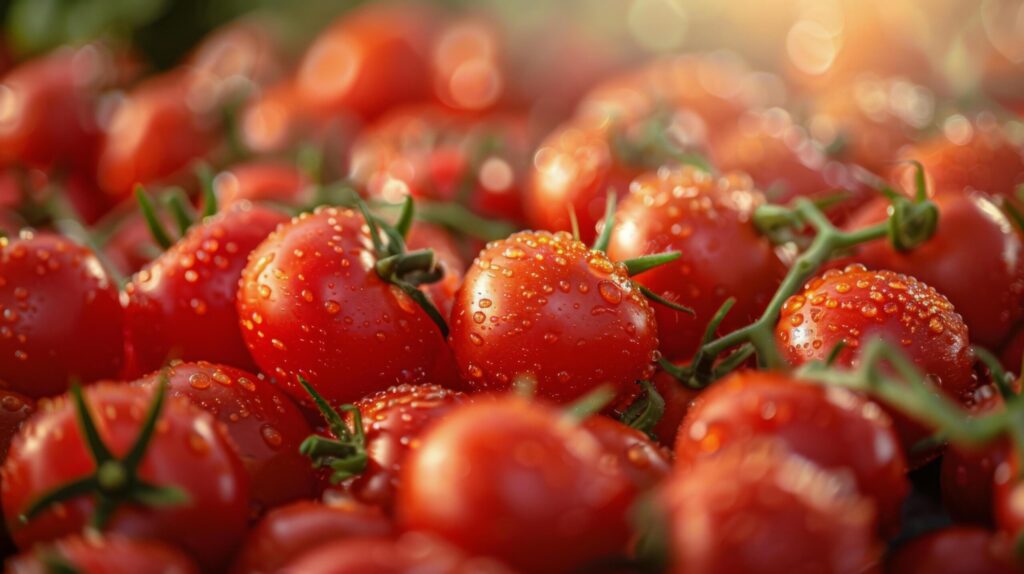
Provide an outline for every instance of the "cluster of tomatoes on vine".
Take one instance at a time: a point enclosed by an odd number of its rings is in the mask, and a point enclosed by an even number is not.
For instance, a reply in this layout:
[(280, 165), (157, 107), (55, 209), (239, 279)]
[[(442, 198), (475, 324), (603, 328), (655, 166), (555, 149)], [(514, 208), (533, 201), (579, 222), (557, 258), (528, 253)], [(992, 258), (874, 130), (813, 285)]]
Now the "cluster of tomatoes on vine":
[[(228, 27), (200, 45), (185, 66), (141, 81), (132, 59), (98, 43), (20, 63), (0, 80), (0, 314), (0, 497), (12, 572), (783, 572), (1014, 572), (1024, 525), (1024, 408), (1015, 379), (1024, 354), (1024, 154), (1015, 120), (992, 112), (952, 113), (930, 126), (910, 125), (859, 104), (856, 77), (806, 97), (808, 118), (748, 95), (763, 76), (723, 54), (675, 56), (640, 65), (595, 86), (542, 138), (521, 108), (533, 96), (508, 73), (496, 31), (477, 19), (446, 19), (414, 6), (371, 6), (352, 12), (317, 37), (292, 73), (265, 31), (244, 24)], [(810, 124), (831, 126), (832, 142), (811, 136)]]

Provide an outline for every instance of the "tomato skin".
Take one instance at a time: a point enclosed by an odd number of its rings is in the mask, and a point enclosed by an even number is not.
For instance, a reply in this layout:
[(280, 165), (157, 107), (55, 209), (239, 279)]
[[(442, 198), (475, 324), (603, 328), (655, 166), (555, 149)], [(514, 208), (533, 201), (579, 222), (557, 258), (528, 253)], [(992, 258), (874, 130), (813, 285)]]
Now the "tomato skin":
[(452, 310), (450, 342), (463, 377), (474, 390), (508, 390), (520, 376), (535, 379), (538, 395), (559, 402), (570, 401), (604, 383), (612, 384), (620, 397), (635, 393), (635, 381), (650, 376), (656, 355), (657, 340), (653, 309), (630, 281), (623, 265), (612, 263), (603, 253), (592, 251), (566, 233), (521, 232), (487, 245), (467, 273)]
[(1007, 460), (997, 466), (994, 475), (993, 513), (998, 530), (1016, 539), (1024, 532), (1024, 505), (1019, 504), (1024, 495), (1024, 481), (1019, 480), (1020, 472), (1020, 460), (1011, 451), (1007, 456)]
[(415, 533), (409, 533), (398, 539), (371, 537), (340, 540), (321, 545), (285, 565), (285, 572), (301, 572), (305, 574), (416, 574), (420, 572), (435, 572), (447, 574), (513, 574), (504, 566), (485, 558), (465, 556), (457, 549), (441, 542)]
[(0, 462), (6, 458), (7, 451), (13, 438), (17, 433), (22, 423), (32, 415), (36, 409), (35, 401), (28, 397), (0, 387)]
[(642, 175), (633, 181), (629, 193), (619, 205), (608, 251), (611, 260), (621, 261), (645, 255), (675, 251), (682, 253), (679, 259), (638, 275), (635, 280), (665, 298), (694, 309), (696, 316), (681, 313), (663, 305), (653, 305), (657, 321), (660, 350), (668, 359), (689, 359), (699, 346), (705, 326), (729, 296), (737, 301), (722, 324), (723, 333), (743, 327), (759, 317), (786, 273), (786, 266), (769, 240), (760, 234), (751, 221), (754, 209), (765, 202), (763, 195), (754, 189), (748, 176), (733, 173), (719, 178), (692, 167), (662, 169)]
[(392, 522), (379, 509), (350, 501), (341, 501), (326, 504), (312, 501), (299, 501), (270, 511), (261, 521), (250, 530), (235, 560), (231, 570), (232, 574), (268, 574), (279, 572), (281, 568), (298, 557), (320, 546), (341, 540), (391, 536), (393, 528)]
[(137, 370), (147, 372), (158, 368), (170, 358), (189, 360), (207, 360), (254, 371), (255, 365), (246, 348), (240, 331), (236, 299), (238, 283), (250, 253), (278, 226), (289, 220), (285, 215), (265, 207), (242, 204), (208, 219), (190, 229), (183, 239), (132, 278), (125, 288), (126, 300), (125, 311), (127, 339), (133, 351)]
[[(913, 276), (933, 287), (948, 298), (962, 316), (970, 332), (971, 341), (990, 348), (998, 348), (1010, 335), (1011, 331), (1024, 317), (1024, 240), (989, 195), (974, 191), (961, 192), (952, 190), (936, 194), (933, 200), (939, 209), (940, 215), (936, 232), (930, 240), (905, 253), (895, 251), (887, 240), (864, 244), (856, 253), (855, 260), (872, 269), (885, 269)], [(887, 216), (888, 201), (876, 201), (866, 206), (850, 220), (848, 228), (855, 229), (882, 222)], [(985, 281), (976, 281), (976, 277), (985, 277)]]
[[(979, 382), (972, 369), (973, 358), (969, 347), (968, 330), (950, 302), (930, 286), (912, 277), (888, 271), (869, 271), (861, 264), (851, 264), (842, 270), (832, 269), (806, 283), (803, 292), (792, 297), (785, 303), (776, 328), (776, 342), (785, 359), (796, 366), (814, 360), (824, 361), (837, 344), (844, 340), (846, 345), (838, 355), (835, 365), (848, 366), (855, 364), (862, 344), (876, 338), (884, 339), (904, 353), (920, 370), (932, 377), (937, 388), (953, 400), (967, 405)], [(889, 411), (894, 421), (911, 468), (917, 468), (938, 454), (937, 450), (910, 454), (913, 446), (931, 434), (929, 430), (900, 414)]]
[(0, 238), (0, 305), (3, 309), (3, 325), (0, 329), (0, 380), (6, 381), (10, 389), (34, 398), (56, 395), (67, 389), (70, 378), (76, 377), (85, 383), (119, 374), (123, 359), (123, 316), (116, 285), (104, 271), (92, 252), (60, 236), (25, 232), (17, 239)]
[(608, 465), (624, 475), (635, 487), (637, 491), (648, 491), (662, 481), (669, 473), (672, 467), (670, 451), (659, 445), (641, 432), (607, 416), (596, 415), (583, 420), (582, 427), (591, 433), (605, 452), (604, 459)]
[(12, 574), (50, 574), (52, 570), (49, 561), (57, 559), (81, 574), (136, 574), (142, 572), (157, 574), (198, 574), (199, 570), (193, 561), (179, 550), (155, 541), (135, 539), (114, 535), (95, 537), (79, 535), (71, 535), (29, 550), (7, 561), (5, 572)]
[(247, 148), (258, 154), (280, 153), (311, 131), (311, 119), (303, 105), (294, 83), (286, 81), (270, 87), (262, 91), (245, 105), (240, 115), (241, 120), (239, 126), (240, 136)]
[(755, 440), (737, 443), (717, 456), (705, 459), (689, 468), (680, 467), (665, 483), (659, 498), (666, 513), (673, 574), (734, 573), (756, 572), (765, 574), (803, 572), (860, 573), (868, 570), (879, 557), (880, 545), (874, 534), (875, 517), (871, 501), (861, 496), (854, 487), (839, 474), (827, 471), (800, 457), (789, 453), (779, 442)]
[(312, 187), (307, 177), (296, 167), (288, 163), (263, 160), (237, 164), (217, 175), (214, 181), (214, 189), (218, 199), (218, 210), (225, 211), (236, 205), (244, 202), (277, 204), (288, 206), (300, 206), (309, 204), (312, 200)]
[(301, 404), (309, 404), (308, 396), (297, 382), (298, 375), (305, 378), (330, 402), (350, 402), (392, 385), (426, 380), (438, 355), (445, 351), (445, 342), (439, 330), (423, 310), (395, 286), (383, 281), (375, 271), (376, 256), (363, 217), (353, 210), (322, 206), (311, 214), (303, 214), (277, 229), (251, 254), (239, 287), (238, 308), (243, 337), (250, 352), (262, 371), (274, 376)]
[(252, 514), (259, 515), (265, 510), (295, 500), (311, 497), (315, 490), (315, 478), (309, 459), (299, 453), (299, 444), (313, 432), (303, 414), (284, 392), (263, 377), (229, 366), (200, 361), (192, 363), (173, 363), (168, 367), (144, 377), (134, 384), (154, 387), (165, 372), (168, 379), (168, 395), (187, 399), (194, 405), (210, 413), (223, 425), (236, 448), (249, 475)]
[(946, 574), (1011, 574), (1018, 571), (1014, 566), (1011, 558), (1012, 552), (1008, 541), (985, 529), (973, 527), (952, 526), (920, 536), (900, 546), (886, 561), (886, 574), (923, 574), (939, 572)]
[(399, 492), (397, 511), (401, 527), (435, 534), (471, 554), (490, 555), (517, 569), (538, 574), (568, 572), (590, 562), (624, 551), (629, 535), (625, 514), (636, 492), (624, 475), (602, 464), (603, 450), (594, 436), (549, 407), (510, 397), (475, 402), (450, 413), (422, 438), (421, 445), (407, 460), (402, 475), (403, 487)]
[(793, 453), (828, 471), (850, 470), (860, 492), (876, 503), (880, 531), (893, 535), (899, 531), (902, 503), (910, 489), (906, 478), (907, 466), (892, 421), (878, 405), (840, 388), (825, 388), (771, 372), (739, 371), (716, 383), (696, 400), (679, 431), (675, 449), (677, 466), (688, 467), (744, 441), (759, 437), (772, 438), (781, 442)]
[[(223, 567), (246, 530), (248, 514), (249, 486), (244, 466), (228, 436), (210, 415), (178, 399), (166, 401), (158, 423), (161, 430), (154, 435), (139, 470), (139, 476), (158, 485), (177, 485), (189, 495), (190, 503), (156, 509), (129, 505), (121, 506), (113, 515), (105, 530), (134, 538), (152, 538), (182, 548), (206, 570), (216, 571)], [(36, 498), (56, 487), (94, 472), (96, 466), (83, 440), (72, 401), (64, 395), (46, 403), (38, 413), (27, 421), (15, 439), (2, 469), (0, 493), (5, 519), (18, 548), (76, 533), (83, 528), (96, 507), (93, 497), (80, 497), (61, 504), (60, 510), (48, 509), (26, 524), (19, 523), (18, 515)], [(84, 388), (85, 401), (95, 417), (101, 438), (115, 456), (123, 456), (137, 437), (144, 414), (152, 399), (152, 390), (123, 384), (101, 383)]]

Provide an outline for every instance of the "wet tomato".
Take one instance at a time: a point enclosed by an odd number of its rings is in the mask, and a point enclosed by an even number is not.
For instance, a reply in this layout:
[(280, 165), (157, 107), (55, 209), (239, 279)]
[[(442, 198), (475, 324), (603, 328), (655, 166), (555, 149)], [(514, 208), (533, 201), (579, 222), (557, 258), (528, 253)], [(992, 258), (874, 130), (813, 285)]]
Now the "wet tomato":
[(24, 232), (16, 239), (0, 238), (0, 380), (5, 381), (10, 389), (35, 398), (56, 395), (66, 390), (72, 378), (87, 382), (118, 376), (123, 360), (123, 315), (116, 286), (92, 252), (60, 236)]
[(655, 253), (678, 251), (681, 257), (669, 263), (639, 274), (635, 280), (665, 298), (694, 310), (695, 315), (685, 314), (663, 305), (654, 305), (661, 351), (668, 359), (689, 359), (697, 349), (706, 324), (730, 296), (737, 301), (722, 324), (722, 332), (728, 332), (746, 325), (760, 316), (786, 272), (786, 265), (769, 240), (760, 234), (751, 219), (754, 210), (765, 201), (763, 195), (754, 189), (750, 179), (739, 173), (718, 178), (692, 167), (666, 168), (640, 176), (631, 184), (630, 192), (619, 205), (608, 251), (611, 260), (621, 261)]
[(481, 252), (467, 273), (452, 310), (450, 342), (463, 377), (473, 389), (499, 391), (509, 389), (518, 379), (534, 380), (539, 395), (560, 402), (570, 401), (604, 383), (612, 384), (621, 398), (635, 390), (634, 382), (652, 374), (658, 346), (653, 309), (627, 275), (624, 265), (612, 263), (604, 253), (592, 250), (566, 233), (519, 232), (504, 240), (492, 242)]
[(226, 210), (236, 204), (244, 202), (261, 203), (291, 207), (300, 207), (311, 203), (313, 189), (307, 177), (296, 167), (287, 163), (270, 161), (253, 161), (234, 165), (217, 175), (214, 181), (214, 190), (217, 196), (219, 209)]
[(9, 559), (4, 570), (10, 574), (50, 574), (56, 571), (62, 572), (71, 571), (81, 574), (136, 574), (140, 572), (155, 574), (196, 574), (200, 571), (190, 558), (177, 549), (155, 541), (129, 538), (117, 535), (72, 535), (46, 544), (38, 545), (22, 554)]
[(489, 559), (467, 556), (458, 549), (442, 542), (416, 533), (409, 533), (398, 539), (372, 537), (336, 540), (317, 547), (285, 565), (285, 571), (309, 574), (416, 574), (420, 572), (443, 572), (447, 574), (513, 574), (506, 567)]
[(603, 450), (594, 436), (552, 408), (512, 397), (477, 402), (454, 410), (422, 437), (420, 447), (406, 460), (398, 502), (399, 524), (406, 528), (435, 534), (469, 553), (491, 556), (520, 570), (539, 574), (571, 571), (591, 562), (622, 553), (629, 537), (625, 514), (636, 493), (626, 476), (602, 464)]
[(603, 415), (596, 415), (583, 420), (582, 427), (588, 431), (597, 439), (605, 453), (604, 457), (607, 465), (628, 478), (634, 485), (637, 491), (646, 491), (660, 483), (669, 473), (672, 467), (670, 452), (653, 441), (645, 434), (614, 419)]
[(673, 447), (676, 443), (677, 434), (684, 418), (701, 392), (701, 390), (689, 388), (665, 371), (659, 371), (652, 379), (652, 383), (659, 394), (665, 402), (665, 410), (662, 417), (652, 430), (661, 446)]

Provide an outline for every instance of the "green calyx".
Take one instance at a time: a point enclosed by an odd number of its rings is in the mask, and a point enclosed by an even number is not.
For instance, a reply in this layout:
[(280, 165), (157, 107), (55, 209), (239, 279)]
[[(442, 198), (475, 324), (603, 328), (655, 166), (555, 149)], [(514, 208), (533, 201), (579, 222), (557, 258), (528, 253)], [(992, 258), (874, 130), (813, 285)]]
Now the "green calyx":
[[(168, 188), (161, 193), (159, 198), (164, 206), (170, 213), (177, 231), (177, 237), (182, 237), (199, 221), (215, 214), (218, 209), (218, 201), (214, 188), (214, 174), (212, 168), (204, 163), (200, 163), (194, 170), (199, 183), (203, 202), (203, 211), (197, 215), (184, 191), (177, 187)], [(167, 250), (175, 243), (175, 239), (161, 220), (159, 206), (154, 202), (142, 184), (136, 184), (134, 191), (135, 199), (155, 243), (162, 249)]]
[(334, 438), (313, 434), (306, 438), (299, 446), (300, 453), (311, 458), (315, 468), (331, 468), (331, 483), (336, 484), (365, 472), (368, 460), (360, 410), (353, 405), (343, 405), (338, 409), (351, 415), (353, 423), (351, 429), (342, 417), (301, 375), (298, 380), (313, 400)]
[(637, 382), (643, 389), (642, 394), (635, 399), (623, 413), (620, 419), (623, 423), (646, 434), (652, 438), (656, 438), (653, 434), (653, 429), (664, 416), (666, 404), (664, 399), (650, 381), (643, 380)]
[(105, 528), (113, 514), (123, 504), (134, 504), (157, 507), (182, 504), (188, 501), (188, 494), (176, 487), (156, 485), (141, 478), (138, 471), (153, 436), (163, 405), (168, 384), (167, 375), (163, 372), (135, 442), (124, 456), (118, 457), (112, 454), (102, 439), (87, 405), (81, 388), (77, 383), (70, 388), (70, 395), (76, 410), (78, 424), (84, 441), (97, 468), (92, 474), (57, 487), (37, 498), (26, 507), (19, 517), (22, 523), (27, 523), (54, 505), (84, 496), (92, 496), (97, 504), (90, 519), (89, 526), (97, 530)]

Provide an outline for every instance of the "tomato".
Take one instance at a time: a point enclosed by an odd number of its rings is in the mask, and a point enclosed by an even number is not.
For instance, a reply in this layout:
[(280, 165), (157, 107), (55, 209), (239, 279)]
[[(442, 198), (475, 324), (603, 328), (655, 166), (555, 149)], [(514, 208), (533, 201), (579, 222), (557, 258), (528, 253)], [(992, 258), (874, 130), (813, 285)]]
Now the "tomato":
[(437, 262), (444, 270), (444, 275), (440, 281), (426, 285), (425, 289), (444, 317), (449, 317), (451, 312), (457, 292), (461, 285), (467, 265), (459, 247), (452, 236), (443, 227), (415, 221), (405, 241), (409, 250), (430, 249), (434, 251)]
[[(104, 260), (115, 270), (123, 276), (130, 276), (140, 270), (163, 253), (162, 248), (155, 242), (152, 233), (135, 200), (126, 199), (109, 214), (108, 218), (113, 219), (112, 228), (102, 245)], [(173, 228), (174, 222), (169, 212), (161, 210), (156, 213), (159, 220), (165, 229)], [(99, 229), (104, 227), (107, 220), (102, 220), (98, 225)]]
[(521, 571), (539, 574), (569, 572), (591, 562), (624, 552), (629, 535), (625, 515), (636, 491), (624, 475), (602, 463), (603, 449), (593, 435), (548, 406), (511, 397), (480, 401), (455, 409), (422, 437), (420, 446), (405, 462), (396, 513), (403, 528), (433, 533), (472, 554), (489, 555)]
[(308, 405), (308, 398), (296, 379), (302, 375), (330, 402), (352, 401), (395, 384), (425, 381), (435, 360), (446, 349), (444, 338), (429, 316), (409, 296), (375, 272), (376, 255), (363, 217), (355, 211), (323, 206), (311, 214), (305, 214), (280, 227), (252, 252), (240, 284), (238, 307), (244, 341), (260, 369), (273, 376), (298, 399)]
[(368, 537), (334, 541), (318, 547), (285, 565), (285, 571), (312, 574), (416, 574), (420, 572), (442, 572), (446, 574), (512, 574), (507, 568), (486, 558), (468, 557), (457, 549), (441, 542), (415, 533), (410, 533), (398, 539)]
[(105, 137), (97, 166), (100, 185), (107, 193), (120, 197), (128, 195), (137, 183), (148, 183), (170, 177), (180, 172), (194, 160), (207, 154), (215, 147), (217, 126), (212, 109), (213, 103), (202, 100), (202, 107), (196, 97), (190, 98), (190, 81), (186, 72), (178, 71), (150, 78), (134, 88), (116, 108), (105, 131)]
[(662, 417), (654, 427), (652, 431), (661, 445), (671, 447), (676, 444), (676, 436), (684, 418), (701, 392), (697, 389), (691, 389), (666, 372), (660, 370), (653, 378), (651, 382), (665, 402), (665, 410)]
[(298, 557), (320, 546), (346, 539), (360, 539), (370, 537), (387, 537), (392, 533), (393, 525), (383, 512), (376, 508), (344, 500), (331, 503), (301, 501), (272, 510), (256, 525), (250, 530), (235, 560), (231, 570), (234, 574), (254, 574), (279, 572), (282, 567)]
[(311, 204), (313, 189), (307, 177), (296, 167), (288, 163), (269, 161), (252, 161), (247, 163), (237, 164), (217, 175), (214, 181), (214, 188), (218, 201), (219, 210), (226, 210), (236, 204), (244, 202), (263, 203), (298, 207)]
[(451, 20), (439, 31), (431, 52), (431, 73), (434, 96), (443, 104), (454, 109), (478, 111), (492, 108), (502, 100), (507, 87), (504, 49), (497, 25), (479, 16), (465, 16)]
[(923, 574), (939, 572), (946, 574), (1010, 574), (1019, 570), (1013, 564), (1011, 547), (1008, 541), (985, 529), (973, 527), (952, 526), (920, 536), (900, 546), (886, 559), (886, 572), (893, 574)]
[(172, 358), (187, 360), (208, 360), (255, 371), (255, 365), (246, 348), (238, 325), (239, 319), (236, 303), (238, 283), (249, 254), (279, 225), (288, 221), (287, 217), (271, 209), (245, 203), (207, 219), (190, 229), (183, 239), (132, 278), (125, 288), (126, 300), (125, 310), (127, 339), (133, 351), (137, 369), (144, 372), (158, 368)]
[(659, 498), (667, 518), (667, 533), (673, 573), (756, 572), (764, 574), (802, 572), (857, 573), (867, 571), (879, 557), (880, 544), (874, 533), (875, 515), (872, 502), (859, 494), (855, 487), (839, 473), (831, 472), (789, 452), (777, 441), (754, 440), (738, 442), (715, 457), (705, 459), (690, 467), (680, 467), (666, 482)]
[[(991, 348), (997, 348), (1010, 337), (1011, 329), (1024, 318), (1024, 241), (989, 195), (974, 191), (965, 193), (951, 192), (937, 194), (933, 199), (939, 210), (938, 228), (932, 238), (908, 252), (896, 252), (887, 241), (872, 242), (859, 247), (854, 259), (872, 269), (885, 269), (913, 276), (933, 287), (949, 299), (968, 327), (972, 342)], [(870, 203), (848, 223), (852, 230), (884, 221), (887, 216), (888, 200)], [(985, 281), (975, 281), (974, 277), (985, 277)]]
[(607, 416), (595, 415), (583, 420), (582, 427), (591, 433), (600, 444), (605, 453), (604, 457), (607, 465), (626, 476), (635, 486), (638, 491), (645, 491), (652, 488), (668, 476), (672, 466), (670, 453), (641, 432)]
[(538, 395), (560, 402), (570, 401), (603, 384), (612, 384), (620, 397), (635, 392), (634, 382), (653, 374), (652, 362), (656, 359), (657, 341), (653, 309), (627, 275), (624, 265), (612, 263), (605, 254), (590, 249), (566, 233), (519, 232), (504, 240), (488, 243), (467, 273), (452, 310), (450, 342), (463, 377), (473, 389), (499, 391), (508, 389), (520, 378), (534, 379)]
[(123, 313), (118, 298), (117, 287), (104, 270), (92, 252), (60, 236), (25, 232), (16, 239), (0, 238), (0, 305), (3, 322), (0, 328), (0, 379), (7, 382), (10, 389), (34, 398), (56, 395), (67, 389), (70, 380), (74, 378), (87, 382), (118, 375), (123, 361)]
[[(838, 354), (835, 365), (849, 366), (855, 363), (862, 344), (879, 337), (902, 351), (948, 397), (963, 404), (968, 403), (979, 382), (972, 369), (973, 358), (969, 347), (968, 330), (950, 302), (933, 288), (915, 278), (888, 271), (870, 271), (860, 264), (852, 264), (841, 270), (833, 269), (807, 282), (802, 293), (793, 296), (784, 305), (776, 330), (776, 341), (785, 358), (794, 365), (827, 358), (837, 344), (844, 342), (845, 346)], [(932, 434), (929, 430), (897, 413), (892, 414), (904, 450), (913, 469), (936, 457), (937, 449), (913, 451), (914, 445)]]
[(36, 546), (27, 552), (9, 559), (4, 570), (10, 574), (47, 574), (70, 571), (82, 574), (135, 574), (142, 572), (157, 574), (197, 574), (199, 570), (192, 560), (179, 550), (155, 541), (135, 539), (114, 535), (100, 537), (85, 535), (72, 535), (46, 544)]
[(201, 361), (194, 363), (174, 363), (162, 371), (153, 373), (139, 380), (137, 384), (154, 386), (166, 372), (169, 395), (188, 399), (193, 404), (211, 413), (225, 428), (240, 456), (250, 477), (251, 513), (257, 516), (267, 509), (295, 500), (311, 497), (315, 490), (315, 479), (308, 459), (299, 453), (299, 445), (312, 431), (303, 414), (291, 401), (285, 393), (265, 378), (236, 368)]
[(239, 137), (248, 149), (256, 153), (264, 154), (281, 152), (304, 136), (310, 135), (312, 121), (302, 103), (297, 89), (292, 82), (284, 82), (270, 87), (260, 92), (244, 105), (240, 114)]
[(283, 77), (285, 63), (280, 43), (269, 26), (254, 20), (241, 19), (220, 27), (202, 40), (189, 56), (187, 64), (194, 77), (192, 81), (198, 83), (201, 89), (211, 93), (214, 98), (229, 105), (231, 98), (244, 97), (245, 91), (255, 86), (269, 85)]
[(784, 110), (774, 108), (767, 111), (747, 114), (729, 131), (720, 136), (712, 145), (711, 156), (718, 167), (725, 171), (740, 171), (749, 174), (757, 186), (763, 189), (771, 202), (785, 204), (798, 197), (824, 199), (842, 190), (850, 196), (842, 203), (829, 209), (829, 214), (841, 220), (852, 209), (872, 196), (856, 179), (850, 168), (827, 157), (824, 152)]
[(821, 387), (780, 374), (752, 371), (740, 371), (716, 383), (696, 400), (679, 431), (676, 447), (677, 464), (685, 468), (751, 438), (764, 437), (779, 440), (793, 453), (828, 471), (849, 470), (860, 492), (875, 502), (881, 531), (893, 535), (899, 531), (902, 502), (910, 490), (906, 477), (907, 465), (891, 420), (878, 406), (844, 389)]
[(786, 273), (786, 265), (769, 240), (760, 234), (751, 220), (754, 209), (765, 202), (762, 194), (754, 189), (749, 178), (741, 174), (733, 174), (718, 178), (692, 167), (663, 169), (640, 176), (632, 183), (630, 192), (619, 205), (608, 251), (610, 259), (620, 261), (657, 253), (677, 251), (683, 254), (677, 260), (637, 275), (636, 281), (667, 299), (693, 309), (696, 315), (685, 314), (663, 305), (654, 306), (661, 352), (669, 359), (688, 359), (696, 352), (707, 324), (727, 298), (733, 297), (737, 301), (722, 323), (722, 332), (728, 332), (747, 325), (760, 316)]
[(17, 433), (22, 423), (36, 410), (35, 402), (30, 398), (15, 392), (0, 388), (0, 461), (6, 458), (7, 451), (13, 438)]
[(427, 55), (436, 24), (434, 12), (425, 6), (408, 3), (399, 5), (371, 5), (349, 13), (331, 25), (315, 39), (300, 62), (294, 82), (300, 99), (317, 114), (328, 115), (340, 113), (351, 114), (363, 119), (371, 118), (400, 103), (426, 99), (429, 87)]
[[(178, 399), (166, 401), (156, 423), (160, 430), (151, 435), (136, 477), (153, 485), (150, 490), (174, 486), (183, 492), (188, 501), (164, 506), (147, 506), (126, 500), (114, 507), (103, 530), (135, 538), (152, 538), (182, 548), (206, 570), (215, 571), (224, 566), (245, 531), (248, 517), (249, 487), (244, 466), (228, 436), (212, 416)], [(18, 517), (41, 497), (54, 489), (96, 474), (95, 452), (87, 446), (73, 399), (65, 395), (49, 402), (23, 426), (13, 443), (0, 474), (3, 511), (9, 530), (20, 548), (76, 533), (96, 517), (99, 493), (88, 490), (45, 509), (24, 524)], [(153, 402), (153, 389), (101, 382), (82, 391), (99, 436), (114, 457), (125, 457), (140, 434), (146, 413)], [(105, 472), (110, 496), (132, 496), (139, 488), (128, 465), (118, 462), (121, 472)], [(110, 476), (131, 479), (118, 485)]]

